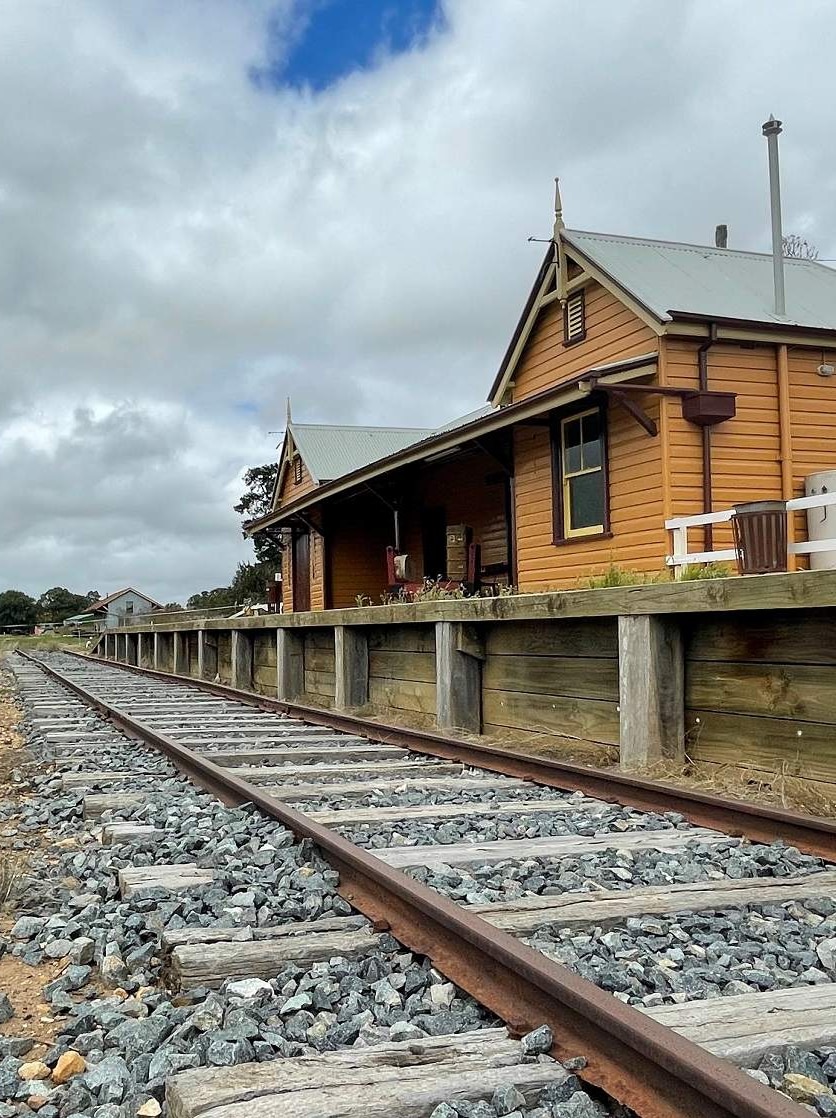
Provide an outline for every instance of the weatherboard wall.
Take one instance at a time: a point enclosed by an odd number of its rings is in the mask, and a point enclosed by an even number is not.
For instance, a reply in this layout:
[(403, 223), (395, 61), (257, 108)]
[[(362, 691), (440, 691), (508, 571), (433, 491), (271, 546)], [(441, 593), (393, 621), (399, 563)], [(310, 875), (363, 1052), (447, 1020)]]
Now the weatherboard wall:
[(568, 345), (564, 344), (563, 312), (559, 302), (555, 300), (542, 309), (529, 336), (513, 375), (513, 398), (515, 402), (568, 380), (594, 366), (657, 351), (658, 336), (625, 305), (598, 283), (592, 282), (585, 286), (585, 315), (586, 335), (584, 340)]
[[(618, 405), (607, 408), (608, 476), (610, 531), (606, 536), (577, 538), (556, 543), (554, 537), (555, 481), (550, 429), (542, 427), (519, 428), (515, 433), (515, 480), (517, 579), (521, 591), (573, 588), (582, 584), (583, 579), (602, 573), (613, 563), (628, 569), (662, 572), (666, 550), (663, 497), (662, 440), (652, 437)], [(659, 419), (659, 400), (649, 400), (646, 409), (651, 418)]]

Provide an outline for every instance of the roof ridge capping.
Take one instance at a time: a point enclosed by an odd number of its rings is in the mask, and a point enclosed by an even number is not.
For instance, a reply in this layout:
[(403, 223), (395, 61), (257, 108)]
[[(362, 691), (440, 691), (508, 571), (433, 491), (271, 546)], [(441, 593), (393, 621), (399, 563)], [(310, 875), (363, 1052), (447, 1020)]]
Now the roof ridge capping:
[[(689, 242), (672, 241), (659, 238), (630, 236), (623, 234), (604, 233), (588, 230), (566, 229), (564, 233), (565, 238), (571, 242), (573, 237), (580, 237), (606, 241), (612, 243), (620, 243), (650, 247), (656, 246), (688, 252), (709, 253), (720, 256), (743, 256), (766, 260), (772, 260), (772, 251), (760, 252), (746, 249), (722, 248), (712, 245)], [(785, 264), (806, 266), (815, 265), (825, 269), (829, 272), (833, 271), (820, 261), (795, 257), (783, 256)]]
[(302, 423), (292, 420), (288, 425), (293, 429), (317, 429), (330, 430), (335, 429), (357, 431), (421, 431), (432, 430), (432, 428), (418, 426), (382, 425), (349, 424), (331, 423)]

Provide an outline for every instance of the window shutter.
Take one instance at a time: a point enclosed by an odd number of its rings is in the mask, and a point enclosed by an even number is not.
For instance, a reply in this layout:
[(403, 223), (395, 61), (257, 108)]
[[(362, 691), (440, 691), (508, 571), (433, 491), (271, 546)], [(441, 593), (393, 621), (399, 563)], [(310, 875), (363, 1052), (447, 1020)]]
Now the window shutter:
[(302, 461), (300, 456), (297, 452), (293, 459), (293, 474), (294, 484), (299, 484), (302, 482), (303, 474), (303, 470)]
[(565, 315), (565, 344), (581, 340), (585, 337), (585, 307), (583, 290), (571, 295), (566, 302)]

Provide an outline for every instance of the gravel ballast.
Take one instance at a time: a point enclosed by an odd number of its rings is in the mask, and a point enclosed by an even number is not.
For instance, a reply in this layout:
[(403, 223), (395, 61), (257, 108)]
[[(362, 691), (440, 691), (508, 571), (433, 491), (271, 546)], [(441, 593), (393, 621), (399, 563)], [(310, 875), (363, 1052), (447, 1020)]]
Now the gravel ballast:
[(711, 847), (694, 842), (675, 852), (605, 849), (598, 852), (556, 860), (543, 857), (461, 868), (444, 865), (432, 868), (412, 867), (407, 871), (417, 880), (455, 900), (470, 904), (511, 901), (528, 896), (555, 896), (570, 892), (624, 889), (635, 887), (752, 877), (770, 878), (796, 876), (824, 868), (825, 862), (781, 843), (750, 844), (742, 840), (731, 839)]
[(831, 982), (836, 981), (836, 902), (825, 897), (772, 905), (753, 905), (674, 915), (632, 918), (604, 932), (597, 928), (585, 933), (552, 926), (541, 928), (526, 942), (628, 1003), (651, 1007), (663, 1004)]

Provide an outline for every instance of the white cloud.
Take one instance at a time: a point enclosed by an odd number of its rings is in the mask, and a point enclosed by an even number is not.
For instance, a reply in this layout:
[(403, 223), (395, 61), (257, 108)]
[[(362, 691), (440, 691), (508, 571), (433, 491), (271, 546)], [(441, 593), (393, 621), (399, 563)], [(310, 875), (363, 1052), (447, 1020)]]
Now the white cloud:
[(482, 402), (542, 252), (525, 238), (548, 235), (552, 175), (560, 172), (568, 224), (579, 227), (709, 242), (716, 222), (728, 222), (733, 247), (768, 248), (766, 153), (759, 125), (772, 110), (787, 122), (782, 142), (785, 223), (817, 243), (823, 257), (836, 256), (829, 43), (836, 26), (836, 11), (826, 2), (611, 0), (447, 0), (445, 28), (418, 49), (352, 75), (321, 93), (256, 90), (248, 69), (264, 61), (270, 19), (274, 55), (305, 4), (190, 0), (77, 0), (8, 0), (0, 48), (0, 415), (0, 587), (136, 583), (163, 597), (226, 581), (242, 549), (229, 496), (244, 465), (266, 460), (289, 393), (300, 420), (438, 423)]

